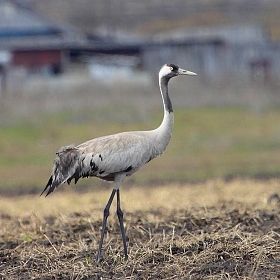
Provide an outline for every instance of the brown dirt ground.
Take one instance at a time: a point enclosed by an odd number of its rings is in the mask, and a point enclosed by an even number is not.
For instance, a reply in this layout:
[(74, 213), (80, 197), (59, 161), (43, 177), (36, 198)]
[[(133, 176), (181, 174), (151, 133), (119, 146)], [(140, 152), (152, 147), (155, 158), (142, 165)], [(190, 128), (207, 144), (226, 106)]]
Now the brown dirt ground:
[[(92, 194), (78, 194), (84, 207), (77, 208), (72, 196), (63, 192), (52, 195), (66, 205), (63, 199), (68, 201), (68, 211), (54, 209), (50, 198), (46, 199), (33, 196), (18, 198), (1, 198), (0, 215), (1, 220), (0, 237), (0, 279), (7, 279), (280, 279), (280, 200), (278, 194), (274, 192), (278, 187), (277, 183), (265, 182), (235, 182), (231, 183), (221, 182), (187, 186), (168, 186), (144, 190), (138, 188), (123, 190), (125, 203), (123, 209), (125, 213), (125, 224), (128, 238), (129, 254), (128, 262), (123, 260), (122, 246), (117, 218), (112, 208), (108, 223), (108, 231), (103, 249), (104, 261), (98, 265), (95, 261), (100, 232), (102, 211), (101, 204), (91, 210), (86, 198), (93, 198)], [(191, 200), (176, 205), (176, 199), (172, 200), (171, 194), (175, 189), (177, 193), (180, 188), (182, 199), (186, 199), (185, 194), (189, 196)], [(26, 199), (31, 206), (36, 200), (44, 204), (36, 210), (23, 208), (19, 201)], [(136, 206), (137, 199), (144, 200), (140, 193), (145, 193), (145, 199), (150, 202), (142, 210)], [(244, 187), (250, 192), (255, 189), (256, 196), (244, 198)], [(200, 201), (195, 201), (195, 192), (204, 192), (205, 197)], [(210, 203), (202, 203), (208, 193)], [(219, 188), (215, 196), (208, 191)], [(172, 206), (167, 206), (166, 201), (171, 201)], [(227, 199), (223, 196), (235, 193)], [(49, 212), (44, 206), (49, 204)], [(109, 195), (110, 190), (102, 191)], [(12, 204), (16, 211), (11, 211)], [(127, 196), (131, 194), (131, 202)]]

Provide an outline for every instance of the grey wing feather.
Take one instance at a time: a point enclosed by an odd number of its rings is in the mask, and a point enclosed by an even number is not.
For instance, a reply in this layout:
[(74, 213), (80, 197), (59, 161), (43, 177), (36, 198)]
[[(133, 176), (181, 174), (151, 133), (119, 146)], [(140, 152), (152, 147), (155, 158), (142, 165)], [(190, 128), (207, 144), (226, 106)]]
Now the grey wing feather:
[(56, 154), (58, 154), (54, 160), (53, 169), (49, 180), (41, 195), (47, 190), (46, 197), (57, 188), (61, 183), (66, 182), (70, 183), (71, 178), (75, 178), (76, 183), (80, 176), (81, 170), (81, 162), (83, 161), (84, 157), (83, 153), (73, 145), (69, 145), (61, 148)]
[(92, 163), (95, 163), (97, 167), (93, 175), (105, 180), (113, 180), (114, 175), (118, 173), (125, 172), (129, 176), (150, 160), (157, 155), (155, 151), (154, 146), (149, 140), (144, 132), (126, 132), (105, 137), (97, 138), (84, 143), (77, 147), (85, 153), (84, 166), (88, 166)]

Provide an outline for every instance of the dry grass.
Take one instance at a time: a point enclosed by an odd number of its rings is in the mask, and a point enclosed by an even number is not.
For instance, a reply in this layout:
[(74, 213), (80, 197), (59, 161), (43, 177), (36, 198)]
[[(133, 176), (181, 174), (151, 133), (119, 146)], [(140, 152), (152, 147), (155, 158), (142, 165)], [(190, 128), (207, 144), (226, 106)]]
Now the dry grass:
[(73, 191), (58, 191), (47, 198), (28, 196), (0, 199), (1, 226), (0, 231), (0, 277), (4, 279), (279, 279), (280, 254), (279, 250), (280, 234), (279, 221), (280, 223), (279, 185), (276, 180), (263, 181), (237, 180), (229, 182), (217, 180), (193, 185), (167, 185), (160, 187), (123, 187), (122, 194), (129, 248), (129, 261), (123, 261), (121, 241), (117, 219), (113, 213), (109, 218), (108, 231), (104, 248), (104, 261), (98, 265), (95, 260), (100, 231), (102, 210), (110, 193), (109, 189), (99, 189), (91, 193), (78, 194)]

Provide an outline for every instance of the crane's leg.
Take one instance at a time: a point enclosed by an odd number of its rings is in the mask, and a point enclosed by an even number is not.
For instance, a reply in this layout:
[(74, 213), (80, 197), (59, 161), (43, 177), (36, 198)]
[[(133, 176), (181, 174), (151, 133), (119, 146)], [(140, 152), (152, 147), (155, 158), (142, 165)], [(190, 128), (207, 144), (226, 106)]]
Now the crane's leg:
[(117, 214), (119, 221), (121, 232), (123, 244), (124, 250), (125, 260), (129, 259), (128, 258), (127, 248), (126, 237), (123, 221), (123, 213), (120, 206), (120, 192), (118, 188), (117, 190)]
[(104, 237), (106, 230), (107, 219), (109, 215), (110, 205), (111, 207), (112, 202), (116, 192), (116, 189), (113, 189), (109, 199), (106, 206), (105, 206), (104, 210), (102, 226), (100, 242), (99, 243), (99, 247), (97, 257), (97, 262), (100, 262), (102, 257), (101, 256), (102, 247), (103, 243)]

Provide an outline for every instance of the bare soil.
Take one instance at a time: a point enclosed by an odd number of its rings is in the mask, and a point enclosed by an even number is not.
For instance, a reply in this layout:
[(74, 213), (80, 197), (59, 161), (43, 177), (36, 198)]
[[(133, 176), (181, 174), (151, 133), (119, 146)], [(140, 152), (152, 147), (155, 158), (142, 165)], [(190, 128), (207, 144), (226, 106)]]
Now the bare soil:
[[(99, 264), (95, 261), (100, 234), (102, 210), (100, 202), (95, 209), (90, 209), (87, 199), (93, 194), (83, 194), (78, 198), (84, 201), (78, 210), (75, 199), (65, 192), (53, 194), (54, 200), (28, 196), (30, 210), (35, 201), (42, 203), (42, 207), (37, 206), (37, 211), (21, 210), (23, 204), (19, 202), (25, 198), (9, 198), (9, 203), (14, 203), (15, 212), (9, 210), (9, 204), (3, 198), (0, 210), (1, 223), (0, 234), (0, 279), (280, 279), (280, 199), (273, 189), (267, 191), (269, 183), (258, 183), (250, 182), (226, 183), (217, 191), (213, 191), (217, 184), (202, 184), (198, 186), (171, 186), (150, 190), (124, 190), (124, 209), (129, 252), (129, 258), (126, 262), (123, 257), (123, 251), (118, 222), (113, 208), (108, 221), (108, 230), (103, 249), (104, 260)], [(179, 204), (172, 200), (170, 187), (178, 194), (181, 187), (183, 200), (186, 195), (195, 197), (195, 192), (199, 192), (204, 202), (202, 189), (209, 193), (209, 200), (206, 204), (186, 201), (190, 206), (186, 206), (178, 198)], [(259, 196), (252, 198), (242, 199), (243, 189), (251, 185)], [(68, 201), (68, 211), (52, 210), (52, 203), (59, 204), (55, 199), (56, 195), (63, 205)], [(143, 201), (144, 209), (140, 210), (136, 203), (137, 198)], [(235, 191), (236, 197), (222, 198)], [(148, 208), (145, 204), (143, 197), (150, 203)], [(49, 211), (45, 210), (44, 205), (49, 205)], [(166, 200), (173, 204), (167, 207)], [(104, 193), (109, 194), (110, 190), (106, 189)], [(267, 197), (263, 203), (263, 195)], [(217, 201), (214, 196), (220, 197)], [(130, 202), (128, 196), (132, 197)]]

